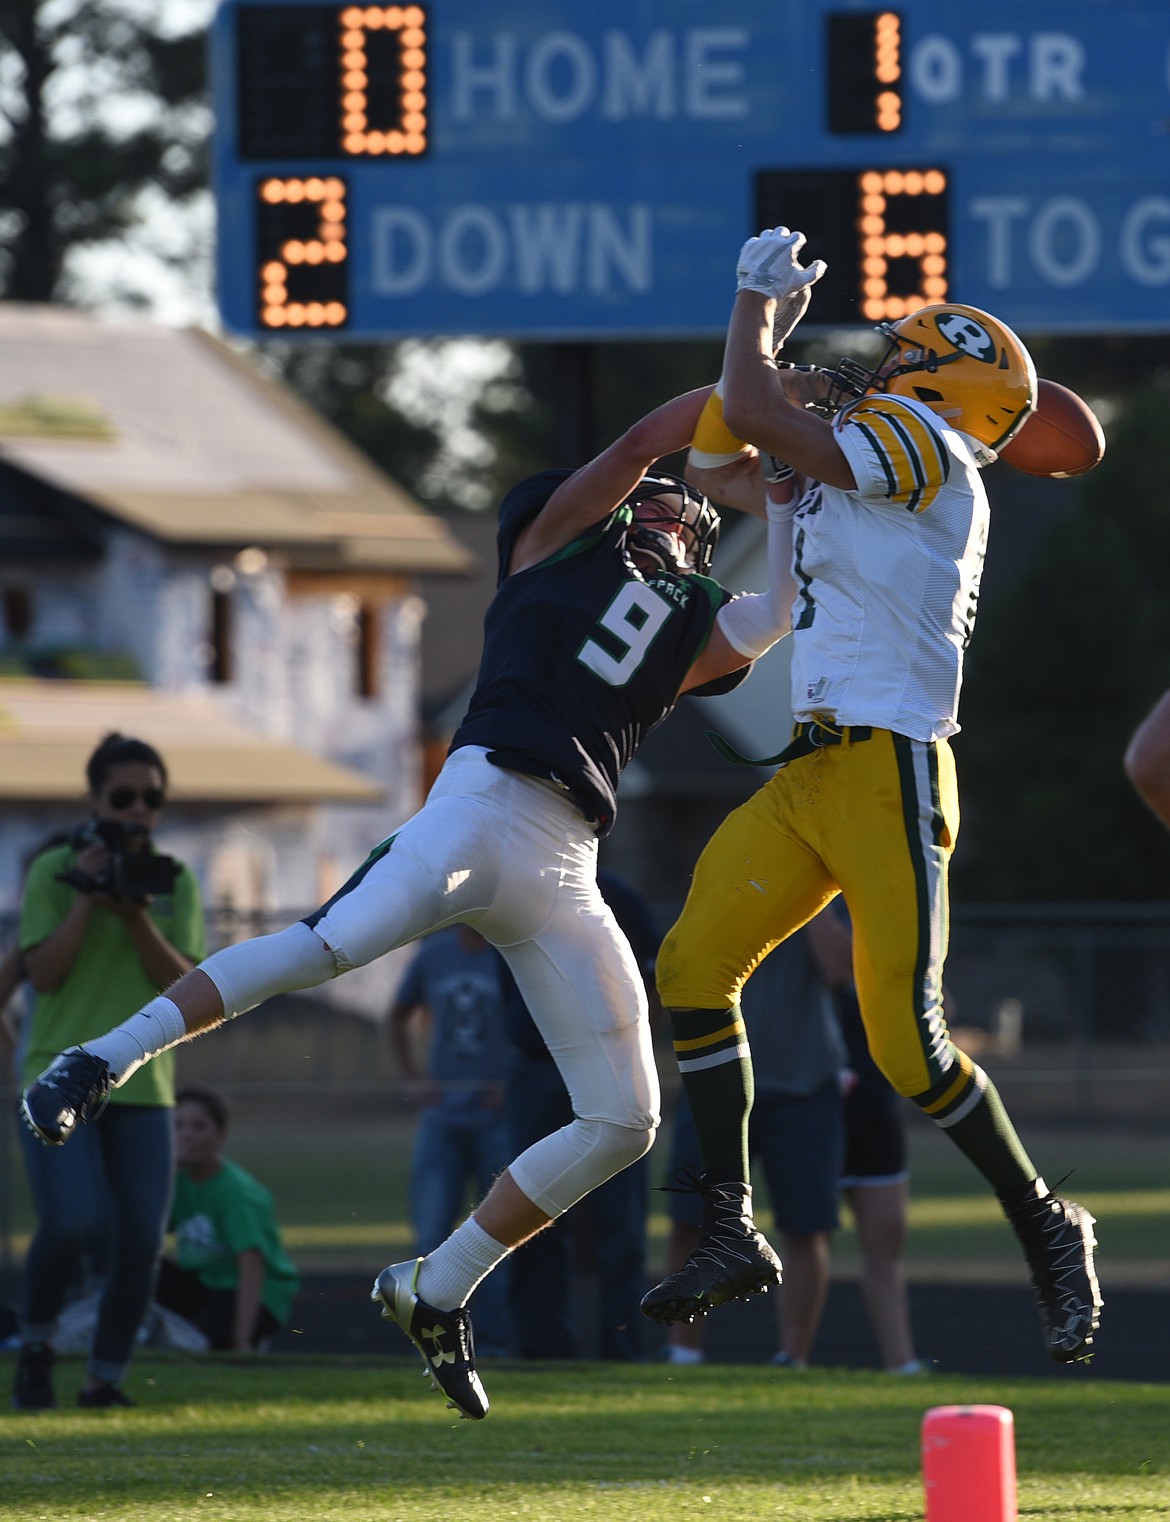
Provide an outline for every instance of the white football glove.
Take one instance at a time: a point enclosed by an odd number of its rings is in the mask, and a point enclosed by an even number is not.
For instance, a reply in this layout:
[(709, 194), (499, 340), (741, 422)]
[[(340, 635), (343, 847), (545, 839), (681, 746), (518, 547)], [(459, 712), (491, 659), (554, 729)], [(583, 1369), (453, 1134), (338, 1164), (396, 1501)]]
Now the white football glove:
[(791, 334), (807, 310), (811, 297), (811, 286), (825, 274), (827, 266), (823, 260), (815, 260), (806, 268), (798, 262), (806, 240), (804, 234), (781, 227), (767, 230), (746, 242), (741, 249), (737, 266), (737, 290), (752, 290), (777, 299), (777, 308), (773, 324), (773, 347), (778, 348)]

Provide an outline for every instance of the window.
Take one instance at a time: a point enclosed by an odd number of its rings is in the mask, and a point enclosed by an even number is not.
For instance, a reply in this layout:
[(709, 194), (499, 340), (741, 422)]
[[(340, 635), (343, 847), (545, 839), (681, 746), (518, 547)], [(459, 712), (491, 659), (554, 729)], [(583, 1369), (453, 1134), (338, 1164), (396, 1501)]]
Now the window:
[(381, 624), (378, 606), (362, 601), (356, 615), (356, 693), (362, 698), (372, 699), (379, 695), (379, 653)]
[(7, 584), (3, 589), (2, 596), (3, 619), (5, 634), (10, 641), (23, 642), (31, 632), (33, 625), (33, 601), (31, 592), (27, 584)]
[(230, 589), (217, 586), (212, 582), (209, 643), (210, 651), (208, 674), (211, 683), (226, 684), (232, 680), (232, 602)]

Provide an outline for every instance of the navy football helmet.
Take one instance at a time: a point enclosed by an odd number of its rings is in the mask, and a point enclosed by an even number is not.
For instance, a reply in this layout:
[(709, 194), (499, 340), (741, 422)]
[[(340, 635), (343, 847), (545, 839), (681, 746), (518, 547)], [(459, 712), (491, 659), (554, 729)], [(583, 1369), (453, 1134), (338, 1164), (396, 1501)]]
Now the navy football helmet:
[[(627, 534), (627, 545), (652, 559), (660, 570), (709, 575), (720, 528), (720, 517), (707, 498), (678, 476), (665, 472), (649, 472), (625, 501), (636, 512)], [(684, 527), (681, 536), (662, 526), (680, 524)]]

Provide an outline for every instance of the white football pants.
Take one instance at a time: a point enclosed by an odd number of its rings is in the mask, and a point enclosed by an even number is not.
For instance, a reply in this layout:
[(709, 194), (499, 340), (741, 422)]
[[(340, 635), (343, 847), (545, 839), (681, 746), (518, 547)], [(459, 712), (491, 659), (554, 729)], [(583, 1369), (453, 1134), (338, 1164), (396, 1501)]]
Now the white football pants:
[[(449, 756), (422, 809), (377, 851), (309, 924), (331, 951), (338, 973), (358, 967), (435, 930), (460, 921), (473, 926), (503, 954), (570, 1093), (575, 1121), (525, 1151), (508, 1170), (522, 1192), (552, 1217), (649, 1150), (658, 1123), (660, 1098), (643, 981), (629, 943), (597, 887), (597, 838), (575, 805), (560, 787), (494, 766), (480, 747), (465, 747)], [(269, 937), (218, 952), (203, 968), (237, 1009), (248, 1008), (247, 947), (281, 939)]]

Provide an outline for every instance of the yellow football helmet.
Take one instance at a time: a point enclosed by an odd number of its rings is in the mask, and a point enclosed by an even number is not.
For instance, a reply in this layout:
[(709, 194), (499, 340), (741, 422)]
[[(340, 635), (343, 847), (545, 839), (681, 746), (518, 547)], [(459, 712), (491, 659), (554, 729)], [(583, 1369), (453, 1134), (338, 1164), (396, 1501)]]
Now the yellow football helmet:
[(1018, 336), (1001, 321), (974, 307), (951, 303), (926, 306), (894, 323), (879, 324), (877, 330), (889, 339), (889, 346), (876, 368), (869, 370), (855, 360), (845, 359), (836, 366), (836, 382), (828, 400), (839, 404), (875, 391), (914, 398), (928, 405), (955, 428), (997, 452), (1015, 435), (1036, 405), (1037, 379), (1032, 358)]

